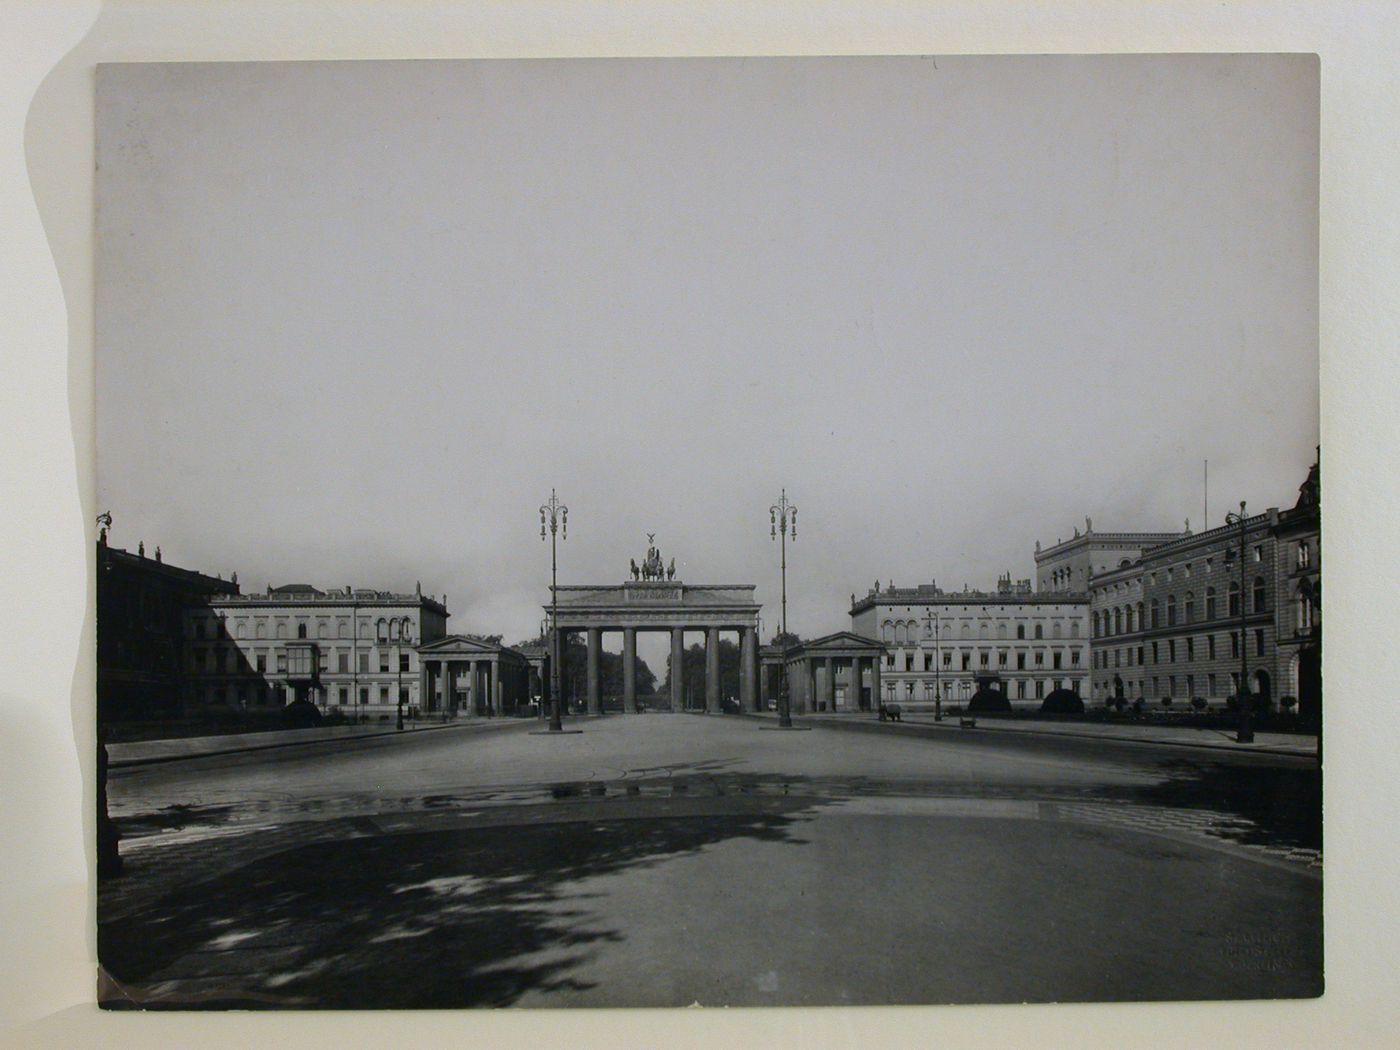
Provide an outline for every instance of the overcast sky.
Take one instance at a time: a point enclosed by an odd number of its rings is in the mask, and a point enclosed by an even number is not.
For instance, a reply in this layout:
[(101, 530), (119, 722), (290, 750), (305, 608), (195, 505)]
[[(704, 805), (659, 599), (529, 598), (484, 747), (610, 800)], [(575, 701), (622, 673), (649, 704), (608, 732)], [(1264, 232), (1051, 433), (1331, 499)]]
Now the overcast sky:
[(651, 533), (686, 582), (757, 583), (766, 637), (777, 625), (778, 555), (767, 513), (783, 486), (800, 508), (798, 543), (789, 549), (790, 627), (805, 636), (849, 627), (847, 599), (876, 581), (990, 587), (1000, 572), (1032, 577), (1034, 542), (1053, 543), (1092, 516), (1097, 531), (1201, 528), (1203, 460), (1209, 459), (1211, 525), (1245, 498), (1253, 511), (1292, 505), (1318, 442), (1317, 293), (1317, 65), (1313, 57), (1235, 56), (540, 61), (103, 66), (98, 70), (98, 502), (116, 518), (111, 542), (211, 573), (237, 571), (245, 591), (291, 581), (447, 593), (454, 629), (525, 637), (537, 631), (548, 594), (549, 551), (539, 538), (538, 508), (554, 486), (571, 510), (560, 583), (621, 582)]

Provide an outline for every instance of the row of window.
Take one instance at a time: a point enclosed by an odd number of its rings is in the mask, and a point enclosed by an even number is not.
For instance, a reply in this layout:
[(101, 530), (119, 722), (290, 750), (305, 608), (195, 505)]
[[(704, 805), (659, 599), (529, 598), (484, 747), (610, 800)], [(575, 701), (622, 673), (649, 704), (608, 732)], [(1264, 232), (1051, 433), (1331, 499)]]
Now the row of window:
[[(1094, 652), (1093, 666), (1098, 669), (1126, 667), (1145, 666), (1145, 654), (1150, 651), (1152, 664), (1177, 662), (1179, 653), (1185, 662), (1193, 662), (1197, 657), (1196, 637), (1189, 637), (1182, 639), (1170, 639), (1165, 642), (1153, 641), (1148, 649), (1142, 645), (1122, 647)], [(1259, 658), (1265, 655), (1266, 639), (1265, 632), (1262, 628), (1253, 630), (1254, 646), (1254, 655)], [(1217, 659), (1216, 635), (1205, 635), (1204, 659), (1211, 660)], [(1225, 636), (1229, 638), (1230, 657), (1238, 659), (1240, 655), (1240, 632), (1230, 632)], [(1178, 647), (1178, 640), (1183, 644)]]
[[(205, 673), (235, 673), (254, 670), (258, 673), (267, 673), (270, 658), (277, 673), (310, 674), (312, 649), (308, 647), (293, 649), (290, 663), (287, 649), (262, 650), (251, 653), (251, 664), (240, 649), (229, 647), (193, 648), (190, 653), (191, 671)], [(329, 672), (332, 654), (338, 673), (351, 673), (351, 652), (338, 650), (335, 654), (322, 648), (316, 656), (317, 671)], [(380, 650), (373, 665), (381, 672), (388, 672), (396, 666), (389, 651)], [(371, 671), (371, 653), (365, 649), (357, 653), (356, 671), (367, 674)], [(396, 668), (399, 672), (411, 671), (411, 653), (401, 652), (397, 654)]]
[[(1027, 692), (1033, 692), (1033, 699), (1043, 699), (1047, 692), (1067, 688), (1081, 694), (1086, 684), (1082, 679), (1037, 678), (1033, 679), (1018, 679), (1011, 683), (1003, 683), (1009, 698), (1014, 691), (1014, 699), (1031, 699)], [(904, 698), (911, 701), (918, 699), (932, 699), (935, 682), (906, 681), (902, 683), (887, 683), (886, 688), (891, 695), (902, 693)], [(968, 698), (971, 692), (971, 683), (944, 680), (942, 686), (945, 701), (950, 701), (956, 697)]]
[[(260, 707), (283, 706), (287, 703), (284, 686), (249, 682), (231, 683), (227, 688), (220, 686), (210, 686), (204, 694), (209, 705), (219, 705), (227, 702), (242, 707)], [(385, 705), (391, 703), (391, 688), (382, 684), (376, 691), (366, 685), (357, 689), (357, 700), (359, 705), (369, 705), (372, 695), (377, 695), (378, 704)], [(336, 695), (340, 706), (351, 706), (351, 687), (340, 686)], [(408, 686), (403, 686), (399, 691), (399, 700), (406, 704), (410, 703), (410, 691)]]
[[(948, 671), (954, 670), (954, 657), (958, 657), (960, 670), (972, 670), (973, 656), (977, 656), (979, 668), (990, 668), (991, 651), (982, 651), (976, 654), (966, 650), (959, 651), (945, 650), (942, 654), (941, 668)], [(886, 654), (884, 665), (887, 670), (913, 672), (916, 668), (916, 658), (914, 653)], [(934, 654), (925, 651), (922, 655), (922, 670), (927, 672), (934, 670)], [(997, 668), (1009, 668), (1011, 654), (1005, 650), (997, 652)], [(1058, 669), (1064, 665), (1064, 652), (1053, 649), (1050, 653), (1053, 668)], [(1016, 652), (1016, 670), (1027, 670), (1027, 652)], [(1033, 666), (1039, 668), (1044, 666), (1046, 653), (1042, 651), (1031, 653)], [(1081, 651), (1077, 649), (1069, 650), (1069, 666), (1076, 667), (1080, 666)]]
[[(1091, 622), (1093, 637), (1108, 637), (1142, 629), (1143, 602), (1136, 605), (1136, 620), (1134, 607), (1130, 605), (1093, 613)], [(1294, 597), (1296, 629), (1302, 634), (1320, 624), (1320, 586), (1315, 587), (1310, 581), (1304, 580), (1299, 585)], [(1262, 578), (1255, 578), (1251, 597), (1252, 612), (1267, 612), (1266, 589)], [(1227, 597), (1227, 616), (1234, 617), (1240, 615), (1240, 593), (1238, 584), (1232, 584)], [(1187, 591), (1182, 604), (1183, 624), (1195, 622), (1196, 608), (1194, 594)], [(1216, 619), (1217, 608), (1214, 588), (1207, 588), (1204, 601), (1204, 621)], [(1166, 626), (1177, 625), (1177, 603), (1173, 594), (1166, 601)], [(1147, 608), (1150, 627), (1160, 627), (1160, 606), (1155, 598)]]
[[(1150, 628), (1163, 627), (1163, 604), (1155, 597), (1145, 605), (1140, 601), (1134, 606), (1130, 604), (1111, 609), (1095, 610), (1091, 615), (1091, 629), (1093, 637), (1105, 637)], [(1267, 612), (1267, 586), (1263, 577), (1256, 577), (1253, 582), (1251, 597), (1252, 613)], [(1197, 606), (1195, 593), (1187, 591), (1180, 605), (1181, 623), (1189, 624), (1196, 621)], [(1212, 587), (1205, 590), (1203, 621), (1216, 620), (1218, 610), (1216, 590)], [(1227, 595), (1227, 616), (1240, 616), (1240, 587), (1238, 583), (1231, 583)], [(1165, 625), (1169, 627), (1178, 624), (1178, 606), (1177, 595), (1167, 595), (1165, 603)]]
[[(1189, 673), (1182, 675), (1155, 676), (1135, 682), (1123, 683), (1123, 695), (1128, 696), (1135, 690), (1138, 697), (1159, 699), (1163, 697), (1180, 698), (1187, 700), (1197, 696), (1199, 687), (1204, 687), (1204, 697), (1208, 699), (1220, 696), (1218, 689), (1220, 682), (1216, 673), (1197, 675)], [(1238, 694), (1239, 672), (1233, 671), (1228, 673), (1229, 683), (1228, 695)], [(1098, 696), (1105, 698), (1115, 695), (1117, 686), (1102, 685), (1094, 690)], [(1251, 676), (1258, 678), (1263, 672)], [(1183, 688), (1178, 692), (1178, 685)]]
[[(886, 620), (881, 627), (881, 641), (894, 644), (913, 644), (921, 639), (934, 640), (933, 627), (925, 622), (920, 635), (920, 623), (916, 621), (898, 621)], [(1008, 624), (998, 623), (996, 627), (996, 639), (1008, 641), (1009, 633)], [(1065, 635), (1061, 621), (1054, 621), (1051, 626), (1051, 637), (1058, 640)], [(991, 626), (984, 621), (979, 627), (979, 639), (990, 639)], [(1069, 638), (1080, 637), (1080, 627), (1077, 619), (1069, 623)], [(1037, 623), (1033, 627), (1033, 639), (1044, 639), (1044, 624)], [(1027, 638), (1026, 624), (1016, 624), (1016, 638), (1023, 641)], [(963, 623), (960, 630), (960, 639), (971, 639), (971, 624)]]
[[(411, 643), (414, 633), (412, 618), (380, 618), (374, 624), (371, 636), (371, 621), (367, 618), (360, 618), (358, 637), (368, 640), (372, 637), (381, 642)], [(295, 623), (295, 635), (291, 634), (293, 626), (289, 617), (280, 616), (270, 625), (264, 617), (253, 624), (254, 639), (268, 639), (268, 631), (272, 629), (274, 639), (308, 639), (310, 626), (304, 618)], [(320, 619), (315, 626), (317, 639), (351, 639), (351, 621), (348, 616), (337, 619), (332, 636), (332, 625), (328, 619)], [(200, 618), (193, 621), (195, 639), (217, 638), (222, 630), (212, 621)], [(248, 638), (249, 627), (246, 618), (239, 618), (234, 625), (234, 637), (241, 640)]]

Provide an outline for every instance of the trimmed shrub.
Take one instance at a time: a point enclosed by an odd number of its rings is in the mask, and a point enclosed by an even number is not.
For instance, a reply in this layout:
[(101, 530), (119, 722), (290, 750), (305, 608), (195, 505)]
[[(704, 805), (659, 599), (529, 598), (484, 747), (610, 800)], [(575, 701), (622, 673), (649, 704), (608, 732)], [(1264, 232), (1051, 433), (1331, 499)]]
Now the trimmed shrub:
[(973, 696), (970, 701), (967, 709), (970, 714), (1003, 712), (1008, 713), (1012, 710), (1009, 701), (1001, 691), (981, 687)]
[(1208, 708), (1208, 703), (1206, 699), (1201, 697), (1196, 697), (1191, 700), (1191, 706), (1198, 712), (1203, 712)]
[(322, 714), (314, 704), (307, 700), (294, 700), (283, 708), (281, 715), (283, 723), (287, 728), (305, 728), (320, 725), (323, 720)]
[(1044, 714), (1083, 714), (1085, 710), (1084, 700), (1071, 690), (1065, 689), (1056, 689), (1046, 696), (1040, 708), (1040, 712)]

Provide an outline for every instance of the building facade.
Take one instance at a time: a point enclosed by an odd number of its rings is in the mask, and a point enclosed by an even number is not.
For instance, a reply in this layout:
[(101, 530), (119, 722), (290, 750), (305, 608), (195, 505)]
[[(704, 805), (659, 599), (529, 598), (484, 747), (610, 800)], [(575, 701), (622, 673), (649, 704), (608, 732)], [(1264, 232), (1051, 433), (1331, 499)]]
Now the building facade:
[(1198, 534), (1187, 533), (1148, 548), (1130, 563), (1090, 577), (1093, 682), (1092, 695), (1096, 701), (1183, 705), (1199, 700), (1221, 706), (1239, 694), (1242, 668), (1249, 691), (1270, 706), (1286, 695), (1301, 701), (1306, 692), (1309, 710), (1320, 710), (1320, 530), (1317, 471), (1314, 466), (1293, 510), (1272, 509)]
[(228, 581), (164, 563), (159, 548), (148, 558), (142, 543), (136, 553), (109, 546), (104, 528), (96, 550), (97, 713), (99, 724), (176, 720), (187, 715), (186, 669), (189, 657), (185, 624), (186, 611), (206, 609), (211, 601), (239, 595), (236, 575)]
[(242, 710), (276, 709), (296, 699), (309, 700), (322, 710), (357, 718), (393, 715), (398, 707), (428, 709), (427, 698), (420, 696), (421, 682), (418, 647), (444, 637), (449, 614), (444, 603), (421, 593), (404, 594), (348, 587), (323, 591), (307, 584), (291, 584), (252, 594), (225, 595), (186, 610), (188, 707)]
[(1056, 592), (1089, 593), (1091, 578), (1132, 564), (1148, 549), (1190, 534), (1189, 527), (1181, 533), (1095, 533), (1091, 518), (1086, 517), (1084, 533), (1076, 527), (1070, 540), (1059, 540), (1051, 547), (1043, 549), (1038, 539), (1035, 544), (1036, 588), (1037, 593)]
[(852, 596), (851, 620), (853, 633), (879, 640), (887, 647), (882, 674), (883, 702), (932, 705), (940, 691), (945, 704), (966, 703), (983, 683), (1001, 691), (1014, 706), (1035, 706), (1055, 689), (1067, 689), (1084, 696), (1090, 684), (1089, 600), (1086, 593), (1032, 591), (1030, 580), (1012, 581), (1008, 573), (992, 591), (945, 592), (934, 583), (904, 588), (875, 586), (860, 600)]

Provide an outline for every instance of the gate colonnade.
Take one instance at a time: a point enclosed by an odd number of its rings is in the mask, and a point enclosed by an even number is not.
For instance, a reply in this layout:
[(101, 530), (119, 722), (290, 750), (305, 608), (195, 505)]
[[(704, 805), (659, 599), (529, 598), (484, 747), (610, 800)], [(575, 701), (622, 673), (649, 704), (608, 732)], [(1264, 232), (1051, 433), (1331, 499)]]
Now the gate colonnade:
[(623, 639), (623, 711), (636, 713), (636, 637), (639, 632), (669, 632), (671, 647), (671, 710), (682, 711), (685, 696), (684, 669), (684, 632), (703, 631), (706, 639), (706, 675), (705, 712), (721, 712), (719, 657), (721, 632), (737, 632), (740, 637), (740, 704), (742, 711), (759, 711), (758, 615), (761, 608), (754, 600), (755, 584), (688, 585), (673, 579), (635, 579), (619, 585), (560, 585), (555, 590), (559, 618), (554, 626), (561, 634), (561, 651), (567, 651), (562, 639), (571, 632), (585, 633), (587, 645), (586, 704), (589, 715), (601, 712), (599, 667), (603, 632), (620, 632)]

